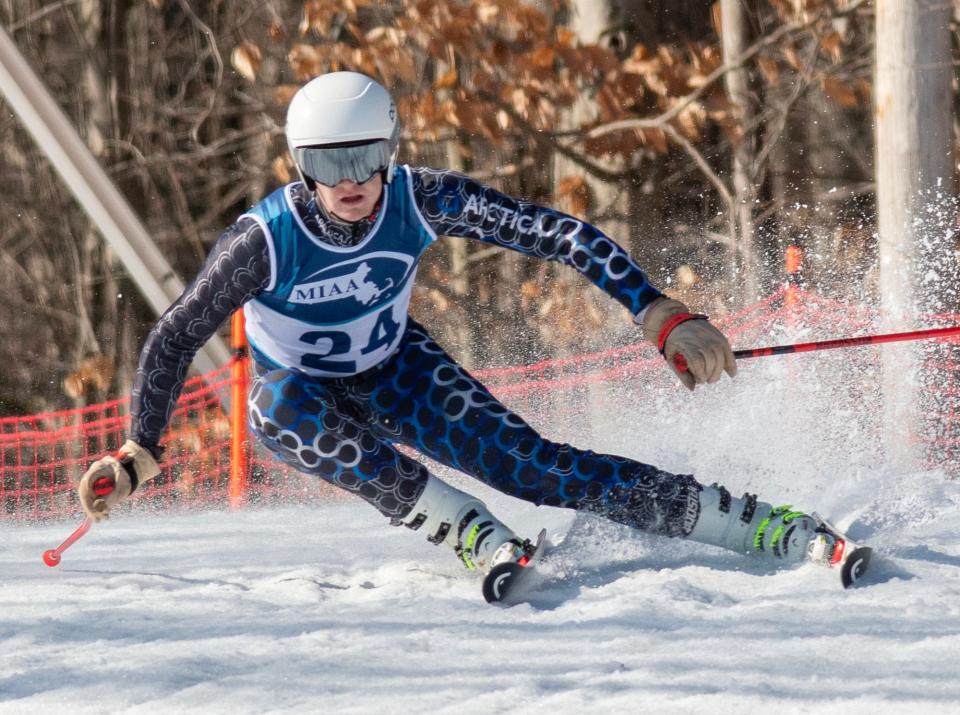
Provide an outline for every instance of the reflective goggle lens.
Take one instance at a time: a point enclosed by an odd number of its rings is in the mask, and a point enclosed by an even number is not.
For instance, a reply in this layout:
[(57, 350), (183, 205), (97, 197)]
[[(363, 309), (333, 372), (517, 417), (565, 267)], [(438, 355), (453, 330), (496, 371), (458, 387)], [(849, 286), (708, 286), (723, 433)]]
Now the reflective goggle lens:
[(319, 183), (332, 187), (346, 179), (361, 185), (389, 166), (390, 158), (387, 141), (382, 140), (364, 144), (326, 147), (314, 147), (296, 148), (295, 159), (305, 175)]

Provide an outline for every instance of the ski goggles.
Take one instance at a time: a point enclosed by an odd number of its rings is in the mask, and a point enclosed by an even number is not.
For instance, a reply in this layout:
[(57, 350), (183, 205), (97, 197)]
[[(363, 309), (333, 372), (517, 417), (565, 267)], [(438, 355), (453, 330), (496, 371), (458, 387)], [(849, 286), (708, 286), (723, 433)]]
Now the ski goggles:
[(345, 179), (362, 185), (376, 174), (387, 169), (390, 163), (391, 157), (387, 140), (377, 140), (372, 142), (343, 144), (314, 147), (297, 147), (293, 151), (295, 161), (305, 175), (314, 181), (332, 188)]

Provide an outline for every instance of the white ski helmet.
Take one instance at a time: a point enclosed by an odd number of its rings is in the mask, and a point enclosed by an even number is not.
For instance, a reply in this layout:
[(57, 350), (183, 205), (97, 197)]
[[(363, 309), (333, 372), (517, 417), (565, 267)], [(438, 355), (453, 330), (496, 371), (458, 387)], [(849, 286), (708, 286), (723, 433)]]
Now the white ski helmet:
[(289, 105), (285, 130), (290, 152), (301, 178), (310, 190), (314, 190), (316, 182), (333, 187), (344, 178), (361, 184), (383, 171), (385, 183), (391, 180), (398, 150), (400, 128), (395, 104), (387, 90), (374, 80), (362, 74), (344, 71), (325, 74), (315, 78), (299, 89)]

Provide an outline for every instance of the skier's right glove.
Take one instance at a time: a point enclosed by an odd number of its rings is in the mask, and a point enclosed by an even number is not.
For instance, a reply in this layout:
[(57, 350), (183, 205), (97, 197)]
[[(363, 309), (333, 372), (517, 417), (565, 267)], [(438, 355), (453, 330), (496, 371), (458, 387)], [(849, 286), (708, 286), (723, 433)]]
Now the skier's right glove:
[(699, 384), (717, 382), (724, 371), (732, 378), (737, 370), (735, 358), (727, 338), (702, 315), (691, 314), (687, 306), (680, 302), (666, 297), (660, 297), (653, 301), (643, 313), (643, 331), (646, 338), (658, 347), (670, 367), (688, 389), (692, 390)]
[(93, 463), (82, 477), (78, 485), (78, 494), (83, 510), (90, 519), (97, 522), (108, 517), (113, 506), (130, 495), (139, 485), (157, 476), (161, 471), (151, 452), (131, 440), (127, 440), (115, 456), (106, 456)]

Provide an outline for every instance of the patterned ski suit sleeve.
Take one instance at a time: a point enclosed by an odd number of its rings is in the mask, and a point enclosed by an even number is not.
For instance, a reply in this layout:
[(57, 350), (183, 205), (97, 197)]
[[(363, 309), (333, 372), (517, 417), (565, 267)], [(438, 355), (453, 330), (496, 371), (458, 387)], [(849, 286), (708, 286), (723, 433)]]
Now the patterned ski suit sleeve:
[(236, 309), (260, 292), (270, 281), (270, 266), (266, 238), (260, 226), (252, 219), (242, 219), (231, 226), (222, 234), (196, 277), (183, 293), (162, 315), (149, 334), (142, 350), (131, 396), (131, 438), (160, 458), (159, 441), (167, 425), (194, 355)]
[(561, 262), (574, 268), (636, 316), (661, 293), (649, 283), (646, 275), (619, 245), (593, 226), (569, 215), (526, 201), (514, 199), (465, 176), (449, 171), (419, 168), (412, 170), (414, 198), (421, 213), (437, 234), (473, 238), (514, 250), (528, 255)]

